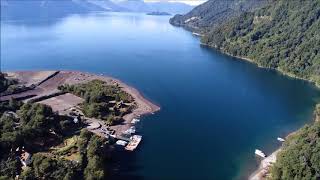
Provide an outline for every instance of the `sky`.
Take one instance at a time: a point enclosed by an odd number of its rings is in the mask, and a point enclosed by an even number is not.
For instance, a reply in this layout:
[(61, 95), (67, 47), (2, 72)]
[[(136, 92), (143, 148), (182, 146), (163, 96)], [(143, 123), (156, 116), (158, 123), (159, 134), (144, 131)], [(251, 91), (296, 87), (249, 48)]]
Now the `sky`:
[(201, 4), (207, 1), (208, 0), (143, 0), (146, 2), (162, 2), (160, 1), (169, 2), (179, 2), (187, 4), (194, 6)]

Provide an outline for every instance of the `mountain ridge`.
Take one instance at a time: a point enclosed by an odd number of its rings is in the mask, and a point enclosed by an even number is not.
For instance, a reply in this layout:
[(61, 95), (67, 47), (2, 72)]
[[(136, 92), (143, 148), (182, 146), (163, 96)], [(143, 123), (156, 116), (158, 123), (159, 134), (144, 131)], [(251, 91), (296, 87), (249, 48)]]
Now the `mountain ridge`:
[(277, 69), (288, 75), (299, 78), (312, 81), (319, 85), (320, 83), (320, 18), (320, 1), (316, 0), (307, 1), (297, 0), (286, 1), (280, 0), (274, 3), (253, 12), (247, 12), (219, 26), (206, 34), (201, 39), (201, 43), (220, 50), (233, 56), (241, 57), (250, 59), (255, 63), (262, 67)]
[(193, 6), (181, 3), (161, 2), (154, 2), (146, 3), (141, 0), (126, 0), (122, 1), (100, 0), (65, 0), (61, 1), (53, 0), (29, 0), (25, 1), (15, 0), (1, 0), (1, 20), (9, 20), (30, 19), (41, 18), (39, 19), (52, 18), (59, 18), (67, 16), (71, 14), (85, 14), (93, 12), (139, 12), (146, 13), (158, 11), (163, 11), (175, 14), (175, 13), (179, 13), (186, 12), (192, 9)]
[(203, 33), (207, 32), (223, 23), (228, 20), (237, 16), (244, 12), (251, 11), (264, 6), (271, 0), (227, 0), (229, 1), (221, 0), (210, 0), (196, 7), (192, 10), (184, 15), (178, 14), (169, 20), (171, 24), (177, 26), (181, 26), (187, 29), (187, 30), (194, 31), (199, 33)]

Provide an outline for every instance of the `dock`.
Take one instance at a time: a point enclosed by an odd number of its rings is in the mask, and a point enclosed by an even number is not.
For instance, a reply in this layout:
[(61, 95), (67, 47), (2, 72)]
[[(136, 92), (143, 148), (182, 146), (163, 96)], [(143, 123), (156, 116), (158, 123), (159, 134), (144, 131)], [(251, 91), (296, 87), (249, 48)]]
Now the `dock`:
[(131, 140), (125, 148), (126, 150), (130, 151), (134, 151), (137, 147), (141, 141), (142, 140), (142, 136), (138, 135), (133, 135), (131, 138)]

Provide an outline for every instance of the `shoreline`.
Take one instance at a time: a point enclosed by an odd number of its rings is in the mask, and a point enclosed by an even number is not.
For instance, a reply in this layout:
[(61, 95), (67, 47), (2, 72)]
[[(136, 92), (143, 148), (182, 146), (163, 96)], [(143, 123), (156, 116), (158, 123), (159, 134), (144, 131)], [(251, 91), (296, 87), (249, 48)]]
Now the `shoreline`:
[(288, 76), (288, 77), (301, 80), (306, 81), (312, 84), (316, 87), (320, 89), (320, 83), (318, 83), (315, 81), (314, 80), (301, 77), (300, 77), (289, 72), (287, 72), (280, 68), (271, 68), (262, 66), (255, 62), (254, 60), (247, 57), (239, 56), (235, 56), (227, 52), (222, 49), (218, 49), (217, 47), (213, 46), (211, 46), (207, 44), (200, 42), (200, 45), (205, 46), (209, 48), (214, 49), (219, 52), (225, 55), (242, 60), (249, 62), (255, 65), (259, 68), (265, 69), (274, 70), (282, 74), (283, 75)]
[(281, 151), (281, 147), (279, 148), (267, 157), (261, 161), (259, 166), (257, 170), (256, 170), (250, 175), (248, 179), (251, 180), (259, 180), (264, 178), (268, 175), (269, 171), (269, 169), (272, 165), (272, 164), (276, 162), (276, 158), (277, 154)]
[[(275, 163), (277, 158), (277, 154), (281, 151), (282, 146), (281, 146), (260, 162), (259, 167), (253, 172), (249, 174), (251, 175), (247, 178), (250, 180), (260, 180), (267, 179), (266, 177), (269, 175), (270, 171), (270, 167)], [(283, 75), (288, 76), (288, 77), (301, 80), (306, 81), (312, 84), (317, 88), (320, 89), (320, 84), (310, 79), (299, 77), (291, 73), (287, 72), (286, 72), (280, 68), (270, 68), (261, 66), (258, 64), (252, 59), (246, 57), (234, 56), (222, 50), (220, 50), (214, 47), (203, 44), (204, 45), (213, 48), (222, 53), (226, 55), (246, 61), (255, 65), (259, 68), (275, 70)], [(299, 127), (299, 129), (290, 133), (286, 136), (286, 138), (293, 134), (300, 129)], [(316, 109), (316, 105), (314, 109)]]
[[(258, 169), (256, 169), (253, 173), (252, 172), (248, 178), (250, 180), (259, 180), (266, 179), (266, 177), (270, 172), (270, 167), (275, 163), (277, 158), (277, 154), (281, 151), (281, 146), (274, 151), (268, 156), (260, 162)], [(235, 56), (228, 53), (223, 50), (220, 50), (214, 47), (205, 44), (201, 44), (207, 46), (210, 48), (213, 48), (222, 53), (229, 56), (255, 64), (258, 68), (268, 69), (275, 70), (282, 74), (291, 78), (302, 80), (313, 84), (315, 87), (320, 89), (320, 84), (310, 79), (299, 77), (291, 73), (285, 71), (280, 68), (270, 68), (261, 66), (258, 64), (252, 59), (245, 57)], [(295, 133), (297, 131), (293, 131), (286, 136), (286, 138), (291, 135)], [(316, 109), (316, 108), (317, 107), (313, 108)]]
[[(138, 118), (142, 116), (152, 114), (160, 110), (160, 107), (144, 97), (137, 89), (133, 87), (128, 85), (122, 81), (118, 79), (109, 76), (101, 75), (85, 72), (67, 70), (57, 71), (48, 71), (50, 70), (40, 71), (36, 70), (34, 71), (11, 71), (6, 72), (10, 78), (15, 78), (19, 80), (19, 84), (28, 85), (37, 84), (34, 89), (19, 93), (0, 97), (0, 101), (4, 101), (8, 100), (12, 98), (22, 98), (26, 97), (24, 101), (26, 102), (40, 98), (44, 97), (47, 99), (51, 98), (50, 96), (55, 94), (59, 92), (57, 88), (59, 85), (68, 84), (72, 85), (73, 84), (85, 83), (96, 79), (101, 80), (109, 84), (118, 85), (124, 91), (132, 96), (136, 105), (136, 107), (130, 113), (123, 116), (124, 122), (120, 124), (112, 126), (111, 127), (117, 131), (115, 132), (122, 132), (130, 128), (132, 118)], [(57, 74), (53, 76), (53, 74)]]
[[(280, 68), (272, 68), (264, 67), (255, 62), (254, 60), (247, 57), (235, 56), (223, 50), (224, 49), (219, 49), (213, 46), (200, 42), (200, 45), (206, 46), (206, 47), (214, 49), (219, 52), (225, 55), (241, 60), (246, 61), (255, 65), (259, 68), (275, 70), (283, 75), (288, 77), (305, 81), (309, 82), (317, 88), (320, 89), (320, 84), (313, 80), (300, 77), (297, 76), (289, 72), (287, 72)], [(272, 164), (276, 162), (277, 154), (282, 150), (282, 146), (281, 146), (260, 162), (258, 169), (251, 173), (248, 174), (250, 174), (248, 178), (250, 180), (261, 180), (266, 179), (266, 177), (270, 172), (270, 168)], [(297, 130), (290, 133), (286, 136), (286, 138), (293, 134), (299, 130)], [(315, 121), (320, 118), (316, 117)], [(317, 106), (317, 104), (314, 109), (316, 110)]]

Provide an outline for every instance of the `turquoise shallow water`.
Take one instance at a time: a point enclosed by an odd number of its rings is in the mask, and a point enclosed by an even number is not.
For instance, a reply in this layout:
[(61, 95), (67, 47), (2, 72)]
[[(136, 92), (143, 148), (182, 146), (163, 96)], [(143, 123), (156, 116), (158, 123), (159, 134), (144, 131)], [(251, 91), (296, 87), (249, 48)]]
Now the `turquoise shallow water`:
[(215, 179), (219, 180), (241, 178), (246, 177), (248, 172), (254, 169), (258, 161), (254, 156), (254, 149), (258, 148), (270, 153), (279, 146), (276, 137), (283, 136), (311, 121), (313, 108), (320, 95), (319, 91), (309, 83), (289, 78), (274, 71), (258, 68), (254, 65), (222, 54), (213, 50), (200, 46), (198, 38), (181, 28), (171, 26), (168, 22), (169, 17), (159, 16), (147, 16), (143, 14), (119, 13), (105, 13), (107, 14), (74, 15), (59, 19), (26, 20), (1, 22), (1, 64), (3, 70), (34, 70), (57, 69), (78, 70), (114, 76), (137, 88), (148, 98), (161, 106), (161, 111), (154, 115), (143, 118), (142, 126), (143, 142), (137, 151), (131, 154), (122, 156), (112, 165), (118, 171), (112, 176), (116, 179)]

